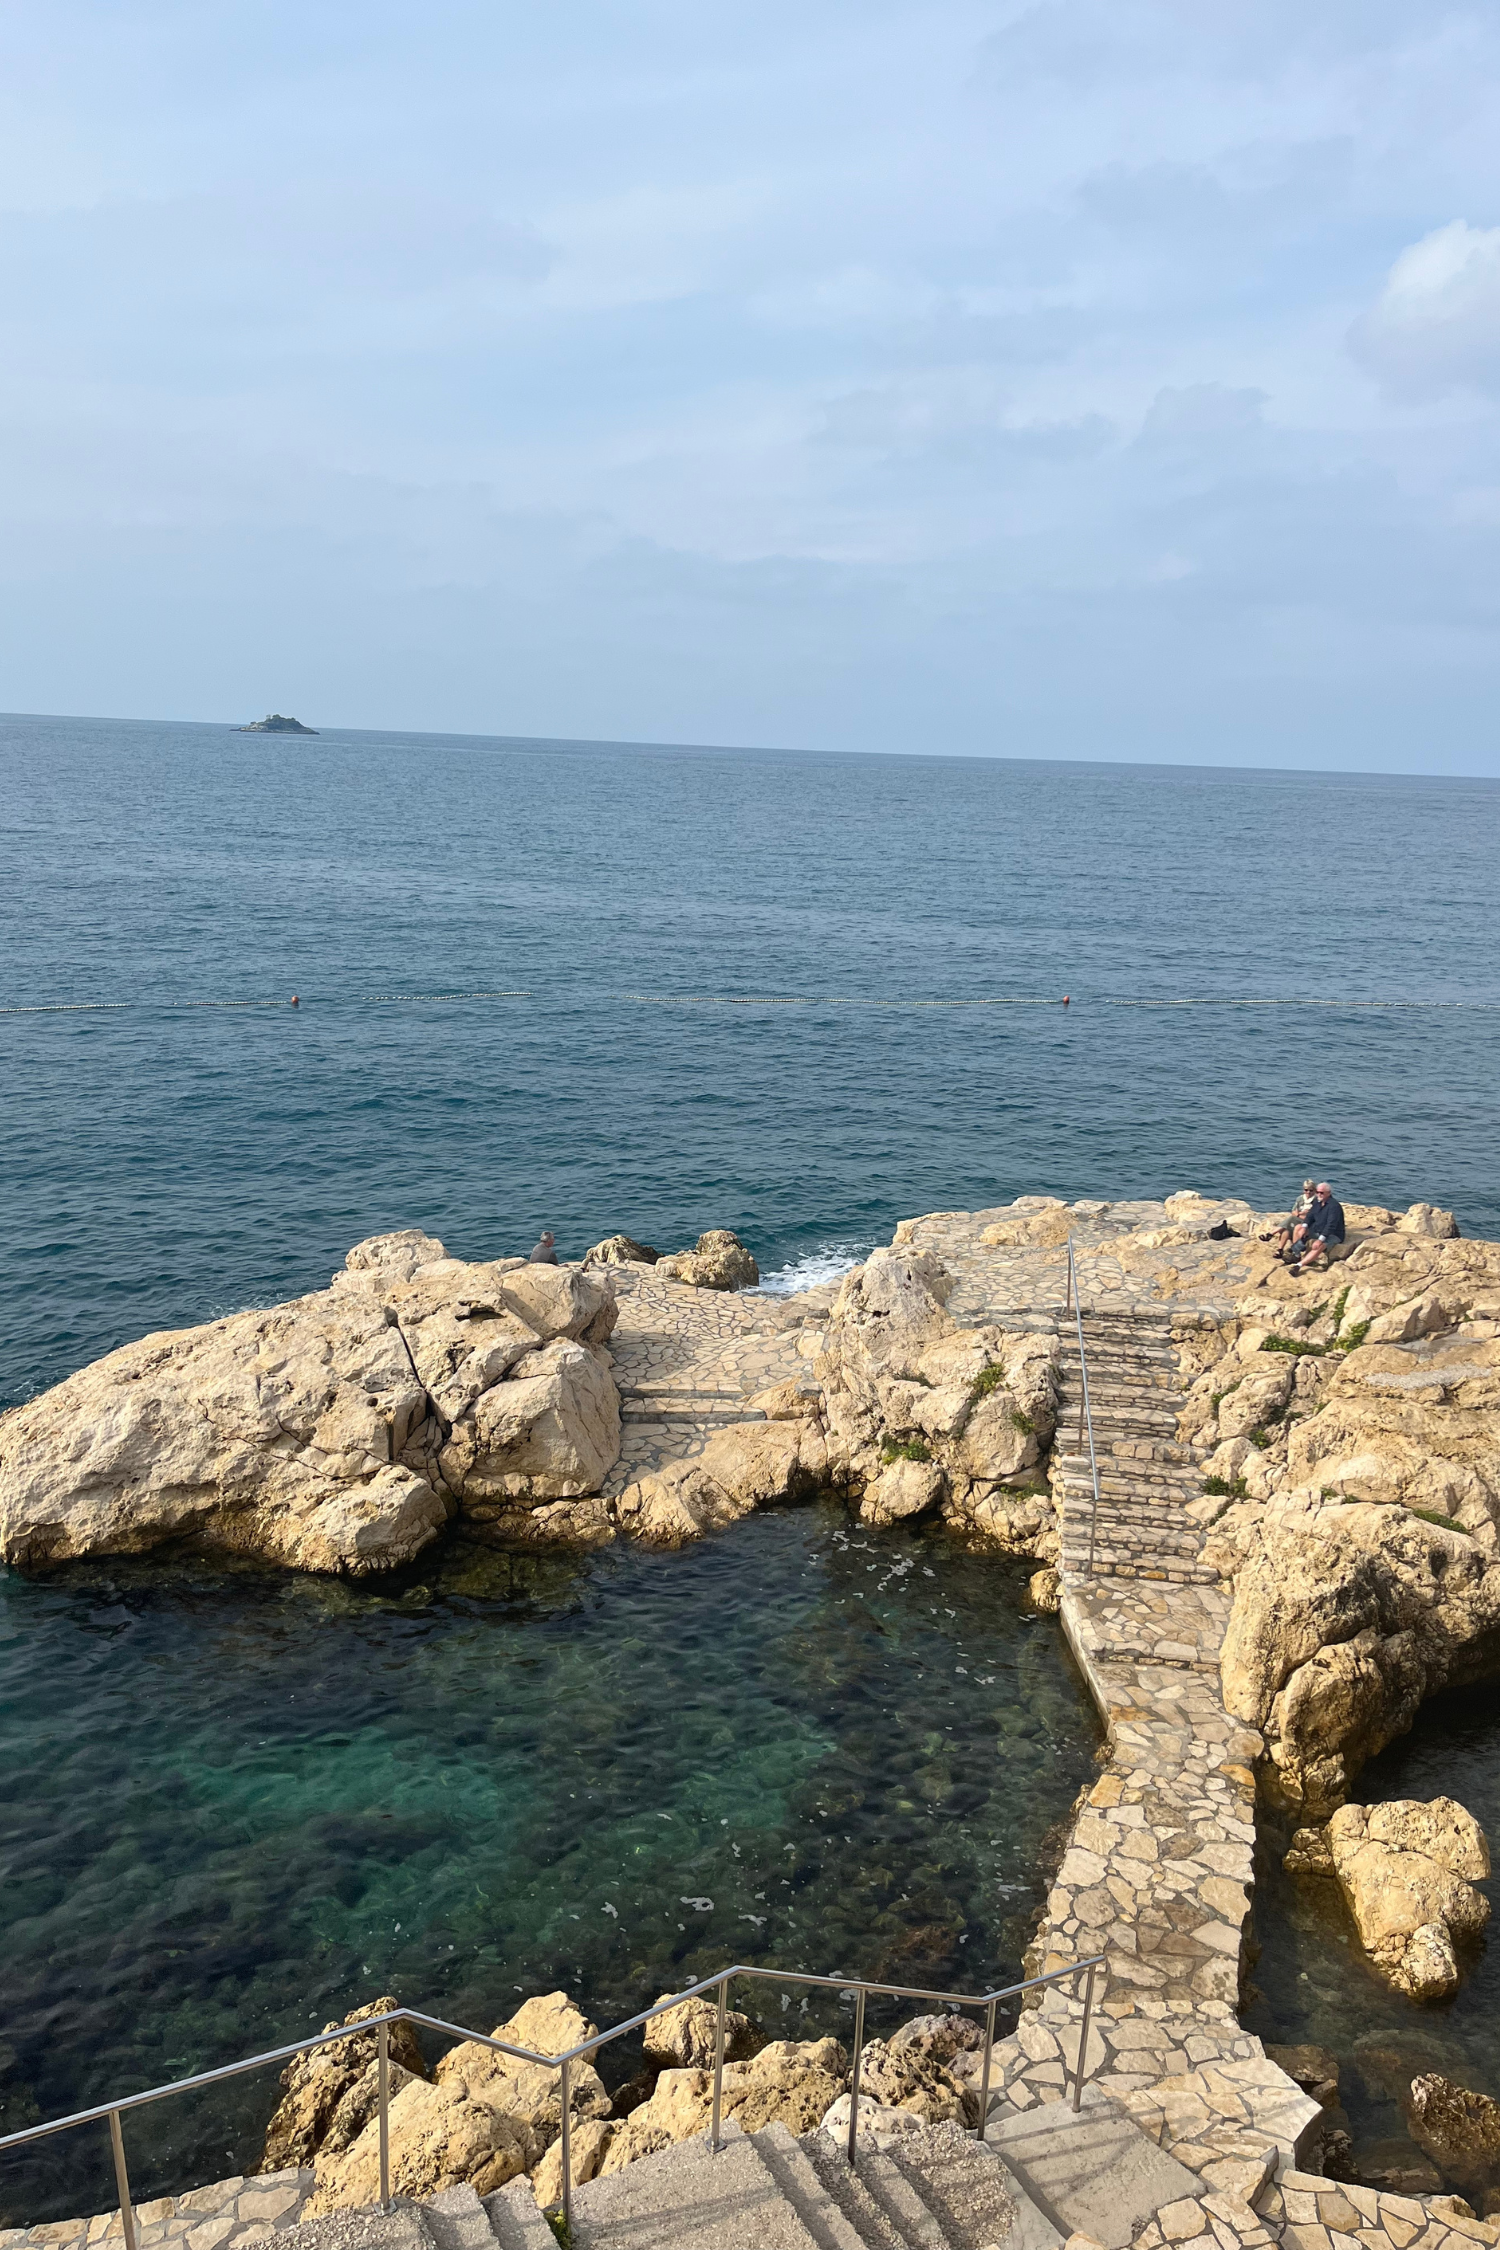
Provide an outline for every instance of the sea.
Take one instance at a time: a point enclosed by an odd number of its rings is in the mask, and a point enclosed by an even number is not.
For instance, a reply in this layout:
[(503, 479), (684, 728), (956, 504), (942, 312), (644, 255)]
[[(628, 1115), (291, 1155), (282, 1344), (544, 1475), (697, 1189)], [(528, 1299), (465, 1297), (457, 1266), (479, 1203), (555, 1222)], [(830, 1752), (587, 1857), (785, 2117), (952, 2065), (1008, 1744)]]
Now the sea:
[[(741, 750), (322, 730), (296, 739), (193, 724), (0, 717), (0, 1407), (21, 1401), (123, 1341), (321, 1287), (361, 1236), (418, 1225), (467, 1258), (522, 1252), (549, 1226), (566, 1256), (619, 1229), (666, 1251), (732, 1226), (780, 1293), (841, 1272), (912, 1213), (1046, 1195), (1137, 1198), (1192, 1187), (1277, 1207), (1312, 1172), (1350, 1201), (1451, 1207), (1466, 1232), (1500, 1234), (1494, 1124), (1500, 1021), (1495, 905), (1500, 784), (1470, 779)], [(1094, 1767), (1099, 1727), (1055, 1627), (1027, 1609), (1024, 1566), (980, 1561), (928, 1528), (869, 1532), (829, 1501), (771, 1513), (678, 1557), (623, 1551), (541, 1562), (448, 1546), (388, 1582), (354, 1587), (185, 1560), (94, 1563), (38, 1581), (0, 1573), (0, 1896), (0, 2132), (297, 2036), (386, 1991), (487, 2029), (529, 1991), (561, 1984), (603, 2023), (729, 1958), (962, 1987), (1015, 1974), (1070, 1805)], [(254, 2166), (275, 2072), (129, 2121), (139, 2194)], [(1286, 1910), (1267, 1948), (1257, 2029), (1384, 2026), (1355, 1962)], [(97, 2127), (0, 2163), (0, 2224), (108, 2205), (108, 2144)], [(1410, 1756), (1500, 1804), (1500, 1722), (1424, 1716)], [(841, 2028), (836, 1998), (804, 2011), (794, 1992), (763, 2001), (775, 2023)], [(1482, 2010), (1464, 2002), (1469, 2077), (1500, 2060)]]

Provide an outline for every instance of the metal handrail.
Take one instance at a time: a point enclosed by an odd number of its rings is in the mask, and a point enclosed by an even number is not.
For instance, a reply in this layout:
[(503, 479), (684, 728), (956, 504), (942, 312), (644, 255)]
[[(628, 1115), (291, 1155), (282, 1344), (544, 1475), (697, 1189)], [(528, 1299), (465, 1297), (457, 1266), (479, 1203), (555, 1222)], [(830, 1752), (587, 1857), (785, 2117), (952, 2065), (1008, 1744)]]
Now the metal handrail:
[(714, 1990), (717, 1996), (714, 2078), (710, 2148), (715, 2155), (721, 2146), (722, 2088), (728, 1986), (735, 1977), (824, 1987), (856, 1995), (847, 2157), (854, 2165), (859, 2116), (859, 2079), (867, 1995), (930, 2000), (986, 2009), (978, 2139), (985, 2140), (996, 2010), (1000, 2001), (1087, 1974), (1082, 2022), (1071, 2105), (1080, 2108), (1097, 1972), (1106, 1957), (1101, 1954), (985, 1994), (969, 1995), (735, 1964), (556, 2055), (547, 2055), (403, 2006), (222, 2066), (0, 2137), (0, 2153), (84, 2124), (108, 2120), (125, 2250), (138, 2250), (121, 2127), (122, 2114), (171, 2096), (206, 2087), (373, 2030), (377, 2031), (380, 2206), (389, 2209), (389, 2026), (404, 2022), (498, 2051), (516, 2059), (559, 2072), (562, 2214), (569, 2225), (572, 2211), (570, 2073), (573, 2064), (684, 2002)]
[(1098, 1514), (1100, 1502), (1099, 1474), (1091, 1411), (1086, 1353), (1085, 1349), (1074, 1242), (1070, 1233), (1067, 1238), (1067, 1288), (1064, 1311), (1072, 1310), (1075, 1316), (1080, 1365), (1081, 1391), (1078, 1442), (1082, 1447), (1086, 1427), (1092, 1486), (1092, 1504), (1086, 1577), (1093, 1578)]

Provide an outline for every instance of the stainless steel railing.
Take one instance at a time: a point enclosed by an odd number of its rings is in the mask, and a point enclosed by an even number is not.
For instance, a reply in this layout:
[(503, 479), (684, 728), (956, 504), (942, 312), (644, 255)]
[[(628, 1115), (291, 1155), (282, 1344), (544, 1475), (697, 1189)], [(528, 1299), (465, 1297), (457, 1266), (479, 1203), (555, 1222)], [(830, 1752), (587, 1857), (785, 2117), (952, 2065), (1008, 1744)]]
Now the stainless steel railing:
[(712, 1991), (718, 1996), (710, 2148), (716, 2154), (721, 2145), (723, 2071), (728, 1987), (737, 1978), (822, 1987), (856, 1996), (847, 2159), (854, 2164), (859, 2120), (859, 2083), (867, 1995), (919, 1999), (986, 2009), (978, 2138), (985, 2138), (996, 2011), (1001, 2002), (1043, 1987), (1086, 1978), (1077, 2061), (1073, 2073), (1072, 2107), (1080, 2108), (1097, 1974), (1105, 1959), (1102, 1954), (982, 1995), (959, 1994), (736, 1964), (557, 2055), (548, 2055), (403, 2007), (112, 2102), (101, 2104), (0, 2138), (0, 2153), (78, 2126), (108, 2121), (125, 2250), (139, 2250), (123, 2142), (122, 2119), (126, 2113), (168, 2097), (206, 2087), (373, 2030), (377, 2032), (380, 2205), (389, 2208), (389, 2028), (400, 2021), (493, 2049), (515, 2059), (558, 2071), (563, 2218), (570, 2224), (572, 2211), (570, 2074), (573, 2065), (686, 2001)]
[(1080, 1368), (1081, 1387), (1078, 1444), (1082, 1449), (1086, 1431), (1092, 1488), (1088, 1554), (1086, 1576), (1093, 1577), (1100, 1496), (1099, 1474), (1091, 1411), (1087, 1362), (1082, 1322), (1074, 1241), (1070, 1233), (1067, 1239), (1067, 1287), (1064, 1311), (1072, 1310), (1075, 1318)]

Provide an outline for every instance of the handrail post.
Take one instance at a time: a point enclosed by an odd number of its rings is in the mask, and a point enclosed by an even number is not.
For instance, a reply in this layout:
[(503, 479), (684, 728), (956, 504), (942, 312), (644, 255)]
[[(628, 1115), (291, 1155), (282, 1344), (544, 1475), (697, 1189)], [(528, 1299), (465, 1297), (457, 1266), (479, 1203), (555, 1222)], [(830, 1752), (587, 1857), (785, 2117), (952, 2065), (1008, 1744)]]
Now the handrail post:
[(383, 2212), (389, 2212), (391, 2205), (389, 2170), (389, 2051), (388, 2024), (381, 2023), (378, 2033), (378, 2131), (380, 2206)]
[(135, 2219), (130, 2193), (119, 2110), (111, 2110), (109, 2114), (109, 2129), (125, 2250), (137, 2250)]
[(977, 2134), (979, 2141), (983, 2142), (986, 2136), (990, 2078), (996, 2016), (996, 2002), (992, 2000), (989, 2004), (986, 2013), (983, 2059), (980, 2096), (980, 2115)]
[(1083, 2079), (1086, 2062), (1087, 2043), (1091, 2024), (1095, 1987), (1096, 1963), (1091, 1962), (1088, 1970), (1085, 1994), (1084, 2010), (1077, 2061), (1075, 2068), (1072, 2108), (1076, 2114), (1080, 2110)]
[(719, 2153), (722, 2098), (722, 2083), (726, 2027), (726, 2002), (728, 1977), (719, 1983), (717, 1998), (714, 2071), (710, 2144), (710, 2154)]
[(855, 2163), (859, 2110), (859, 2090), (866, 2001), (866, 1989), (862, 1984), (857, 1989), (851, 2077), (851, 2101), (847, 2151), (848, 2163), (852, 2169)]
[(571, 2230), (571, 2197), (572, 2193), (570, 2119), (570, 2065), (565, 2059), (560, 2067), (562, 2205), (564, 2229)]

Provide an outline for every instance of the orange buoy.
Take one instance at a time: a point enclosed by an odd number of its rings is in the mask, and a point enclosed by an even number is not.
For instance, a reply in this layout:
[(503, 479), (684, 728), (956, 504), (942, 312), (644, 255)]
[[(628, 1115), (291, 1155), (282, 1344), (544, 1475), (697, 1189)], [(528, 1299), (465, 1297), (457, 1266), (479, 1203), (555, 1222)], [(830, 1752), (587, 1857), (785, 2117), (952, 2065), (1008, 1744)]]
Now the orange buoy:
[(290, 1004), (293, 1008), (300, 1006), (299, 997), (295, 994), (291, 996)]
[(1061, 1004), (1065, 1007), (1070, 1006), (1070, 996), (1064, 994)]

